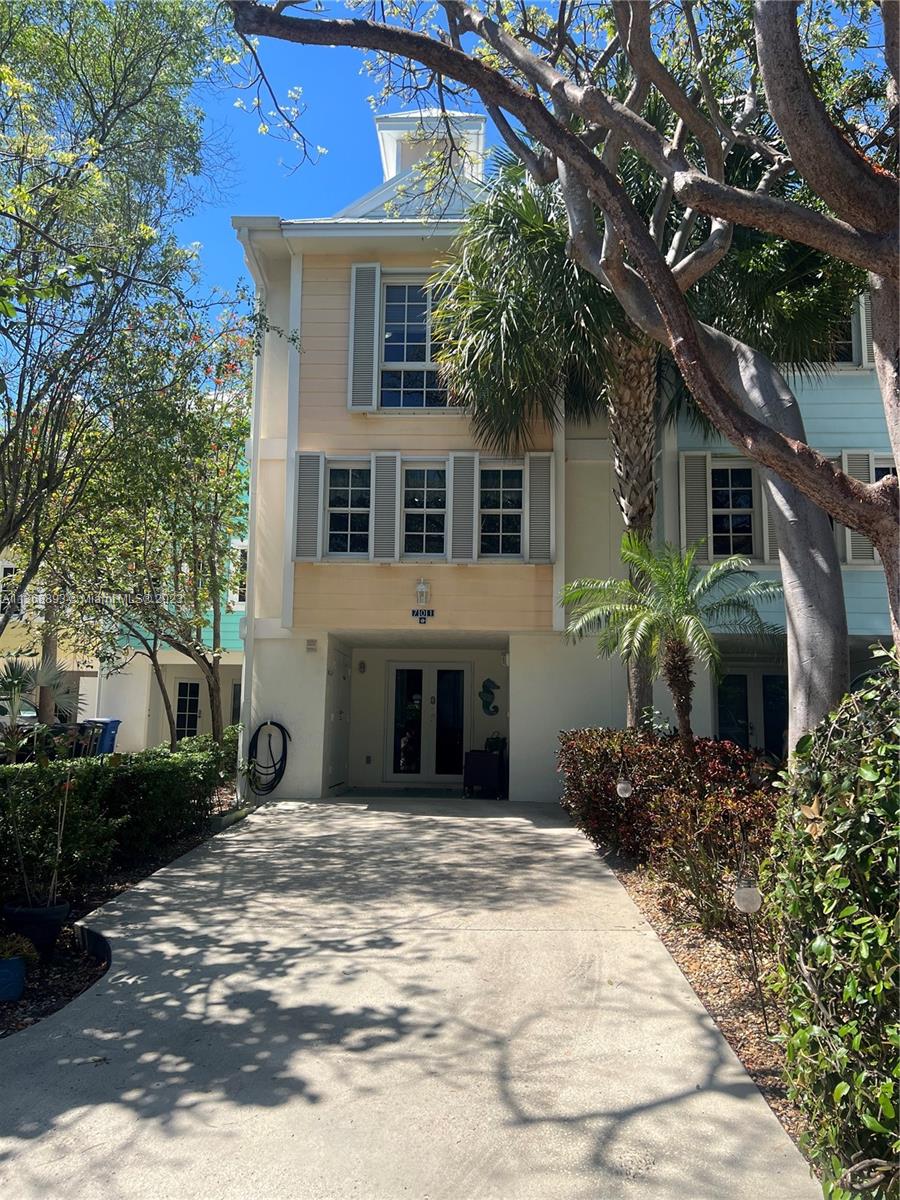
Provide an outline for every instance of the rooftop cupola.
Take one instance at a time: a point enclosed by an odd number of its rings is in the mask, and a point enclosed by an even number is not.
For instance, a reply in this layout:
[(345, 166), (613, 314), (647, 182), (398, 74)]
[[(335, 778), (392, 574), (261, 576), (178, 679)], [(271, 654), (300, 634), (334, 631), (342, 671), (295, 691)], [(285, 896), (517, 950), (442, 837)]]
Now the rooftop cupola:
[(409, 112), (378, 115), (375, 119), (385, 182), (406, 173), (417, 163), (438, 149), (446, 149), (450, 138), (462, 154), (464, 175), (473, 180), (483, 179), (485, 116), (455, 111), (443, 112), (437, 108)]

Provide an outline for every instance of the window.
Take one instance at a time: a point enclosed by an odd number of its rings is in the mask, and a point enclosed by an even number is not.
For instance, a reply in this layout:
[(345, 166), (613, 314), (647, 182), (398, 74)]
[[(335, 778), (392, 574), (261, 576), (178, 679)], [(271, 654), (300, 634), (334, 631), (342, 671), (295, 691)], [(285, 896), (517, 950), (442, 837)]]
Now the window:
[(228, 599), (233, 608), (240, 609), (246, 608), (247, 590), (248, 548), (244, 545), (237, 543), (231, 547), (237, 558), (232, 567), (232, 576)]
[(874, 465), (874, 482), (879, 482), (883, 479), (892, 475), (896, 476), (898, 473), (897, 467), (892, 463), (880, 463), (876, 462)]
[(752, 468), (744, 466), (713, 466), (711, 470), (712, 550), (715, 557), (737, 554), (753, 557), (754, 553), (754, 484)]
[(328, 554), (349, 554), (366, 555), (369, 551), (369, 532), (371, 499), (369, 467), (329, 466), (328, 471), (327, 504), (328, 508), (327, 547)]
[(853, 317), (848, 317), (835, 328), (832, 342), (834, 362), (838, 364), (849, 365), (856, 365), (858, 361), (858, 355), (856, 347), (855, 326), (855, 321)]
[(425, 282), (389, 282), (384, 285), (384, 326), (380, 386), (380, 404), (383, 409), (447, 408), (447, 393), (440, 380), (435, 362), (436, 345), (432, 340), (431, 329), (432, 293)]
[(404, 468), (403, 491), (403, 554), (408, 555), (431, 555), (442, 556), (445, 552), (446, 506), (446, 469), (442, 467), (416, 467)]
[(242, 690), (242, 685), (240, 681), (236, 681), (232, 683), (231, 703), (231, 724), (236, 725), (240, 723)]
[(483, 555), (522, 555), (523, 491), (523, 469), (519, 468), (483, 468), (480, 473), (480, 530), (479, 553)]
[(238, 569), (239, 575), (237, 593), (237, 599), (239, 604), (246, 604), (247, 594), (247, 587), (246, 583), (248, 560), (248, 551), (246, 547), (239, 550), (239, 562)]

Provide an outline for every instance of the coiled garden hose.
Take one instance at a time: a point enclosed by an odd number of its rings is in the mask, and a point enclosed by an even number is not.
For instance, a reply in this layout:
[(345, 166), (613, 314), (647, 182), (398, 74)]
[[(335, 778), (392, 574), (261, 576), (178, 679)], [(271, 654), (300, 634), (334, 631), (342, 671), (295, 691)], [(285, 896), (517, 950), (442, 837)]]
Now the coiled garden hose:
[[(287, 744), (291, 739), (291, 735), (283, 725), (274, 721), (267, 721), (260, 724), (252, 735), (248, 749), (248, 782), (251, 789), (257, 796), (266, 796), (271, 794), (282, 780), (286, 770), (288, 749)], [(278, 731), (281, 738), (281, 750), (276, 758), (272, 745), (273, 731)], [(261, 738), (263, 738), (267, 757), (266, 761), (261, 760), (259, 752)]]

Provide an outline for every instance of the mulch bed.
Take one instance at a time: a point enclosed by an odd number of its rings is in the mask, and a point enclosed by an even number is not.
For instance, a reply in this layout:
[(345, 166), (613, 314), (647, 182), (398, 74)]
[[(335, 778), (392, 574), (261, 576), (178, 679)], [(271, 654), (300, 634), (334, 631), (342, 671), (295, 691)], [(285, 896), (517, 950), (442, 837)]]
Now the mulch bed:
[[(748, 950), (703, 933), (699, 927), (678, 919), (663, 903), (669, 886), (643, 870), (611, 862), (613, 869), (635, 903), (661, 940), (791, 1138), (797, 1143), (806, 1127), (802, 1115), (789, 1099), (783, 1078), (784, 1056), (782, 1048), (767, 1035), (753, 978), (752, 965)], [(779, 1015), (768, 994), (766, 1000), (770, 1028), (774, 1034), (779, 1026)], [(764, 975), (769, 965), (764, 959), (760, 961), (760, 970)]]
[[(65, 1005), (98, 980), (106, 971), (106, 966), (82, 950), (71, 925), (63, 928), (53, 959), (28, 973), (24, 997), (17, 1003), (0, 1003), (0, 1039), (29, 1026)], [(186, 836), (125, 867), (116, 868), (83, 895), (72, 898), (72, 921), (77, 920), (122, 893), (208, 839), (210, 835), (208, 830)], [(234, 786), (224, 786), (213, 797), (213, 814), (220, 815), (237, 806)]]
[(63, 928), (57, 947), (51, 959), (28, 973), (24, 995), (20, 1001), (13, 1003), (0, 1003), (0, 1039), (29, 1026), (62, 1007), (98, 980), (106, 971), (106, 965), (83, 951), (70, 925)]

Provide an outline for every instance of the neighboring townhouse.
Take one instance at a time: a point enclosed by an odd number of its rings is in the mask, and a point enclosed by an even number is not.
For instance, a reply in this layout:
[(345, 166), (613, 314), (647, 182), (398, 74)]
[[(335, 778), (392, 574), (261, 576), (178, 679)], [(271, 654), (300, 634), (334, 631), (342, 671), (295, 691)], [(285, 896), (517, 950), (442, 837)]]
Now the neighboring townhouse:
[[(27, 593), (18, 596), (16, 585), (19, 569), (10, 559), (0, 559), (0, 613), (11, 612), (11, 617), (0, 639), (0, 658), (19, 657), (38, 660), (41, 656), (41, 636), (39, 620), (35, 619), (35, 612), (41, 612), (40, 606), (35, 608), (32, 596)], [(62, 638), (58, 650), (58, 665), (64, 673), (64, 688), (69, 695), (78, 696), (78, 716), (80, 720), (97, 716), (97, 697), (99, 678), (97, 662), (80, 660)]]
[[(434, 362), (427, 280), (434, 263), (448, 250), (479, 177), (484, 138), (483, 117), (455, 115), (453, 141), (466, 147), (464, 178), (437, 218), (420, 213), (417, 159), (442, 136), (440, 124), (416, 112), (375, 118), (385, 179), (376, 189), (335, 217), (297, 220), (239, 216), (233, 222), (272, 326), (299, 334), (299, 339), (268, 333), (256, 367), (253, 422), (243, 710), (245, 741), (263, 720), (279, 720), (290, 732), (287, 769), (276, 795), (296, 798), (461, 787), (465, 753), (499, 737), (508, 743), (510, 798), (535, 802), (556, 796), (555, 751), (560, 728), (625, 723), (625, 679), (620, 663), (598, 660), (593, 643), (567, 644), (559, 593), (567, 578), (620, 574), (620, 533), (606, 425), (534, 430), (531, 453), (507, 460), (485, 452), (473, 440), (465, 412), (449, 407)], [(708, 535), (711, 554), (725, 553), (723, 518), (728, 518), (728, 550), (746, 551), (768, 570), (773, 556), (755, 470), (722, 445), (704, 445), (686, 427), (667, 431), (661, 446), (659, 493), (660, 532), (671, 540)], [(850, 454), (849, 469), (879, 471), (887, 443), (859, 328), (852, 341), (862, 360), (801, 389), (813, 444)], [(758, 743), (783, 725), (783, 664), (757, 659), (753, 646), (727, 644), (728, 670), (719, 690), (702, 678), (696, 692), (695, 727), (701, 733), (748, 737)], [(844, 539), (853, 635), (860, 650), (889, 628), (883, 580), (855, 534)], [(670, 712), (663, 688), (657, 688), (657, 706)]]
[[(96, 715), (121, 719), (116, 748), (121, 751), (134, 751), (169, 742), (169, 729), (159, 685), (147, 656), (136, 652), (123, 669), (112, 674), (100, 674)], [(163, 648), (159, 653), (164, 685), (174, 713), (178, 739), (211, 732), (208, 691), (201, 669), (188, 658), (174, 650)], [(222, 653), (220, 670), (223, 718), (226, 725), (240, 722), (243, 657), (242, 624), (246, 607), (246, 574), (244, 570), (242, 581), (228, 595), (227, 607), (222, 616)], [(246, 562), (246, 546), (242, 543), (237, 546), (242, 562)]]
[[(749, 555), (763, 577), (778, 577), (778, 547), (758, 469), (722, 440), (707, 441), (685, 421), (677, 431), (678, 466), (681, 490), (679, 522), (668, 509), (664, 515), (666, 537), (684, 543), (706, 538), (706, 560), (731, 552)], [(850, 475), (870, 483), (896, 471), (874, 366), (869, 296), (861, 296), (851, 316), (840, 362), (813, 377), (792, 379), (810, 445), (840, 464)], [(782, 756), (787, 722), (787, 682), (785, 661), (768, 646), (758, 645), (748, 638), (721, 638), (725, 658), (724, 675), (715, 689), (710, 733)], [(850, 681), (871, 667), (870, 645), (891, 640), (885, 575), (870, 540), (835, 523), (834, 532), (843, 575), (850, 645)], [(784, 606), (770, 605), (763, 615), (783, 627)]]

